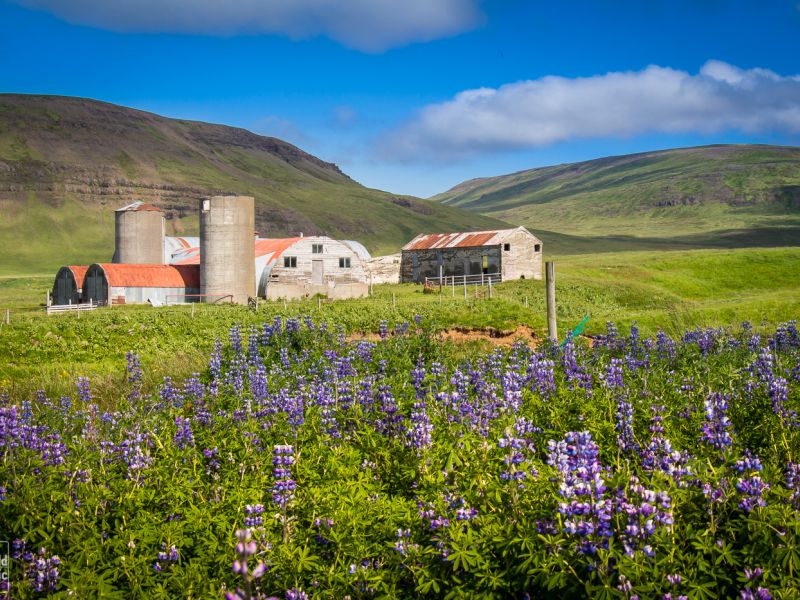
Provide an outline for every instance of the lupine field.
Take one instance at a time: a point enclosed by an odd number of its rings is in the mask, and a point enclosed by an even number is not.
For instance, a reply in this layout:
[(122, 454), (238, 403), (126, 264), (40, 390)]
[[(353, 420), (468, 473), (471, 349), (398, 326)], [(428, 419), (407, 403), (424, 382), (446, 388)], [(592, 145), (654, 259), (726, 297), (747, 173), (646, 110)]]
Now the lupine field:
[(645, 340), (634, 327), (621, 333), (610, 323), (603, 337), (482, 352), (439, 341), (423, 320), (381, 327), (379, 340), (350, 339), (335, 325), (299, 317), (271, 320), (260, 327), (232, 328), (227, 339), (218, 341), (204, 371), (184, 381), (166, 378), (158, 390), (144, 389), (139, 355), (128, 354), (126, 391), (115, 406), (101, 408), (93, 399), (91, 382), (80, 376), (71, 397), (49, 398), (44, 394), (16, 404), (0, 396), (0, 538), (11, 541), (11, 597), (194, 598), (607, 598), (800, 598), (800, 414), (800, 337), (794, 321), (770, 331), (749, 326), (688, 331), (677, 340), (662, 334)]

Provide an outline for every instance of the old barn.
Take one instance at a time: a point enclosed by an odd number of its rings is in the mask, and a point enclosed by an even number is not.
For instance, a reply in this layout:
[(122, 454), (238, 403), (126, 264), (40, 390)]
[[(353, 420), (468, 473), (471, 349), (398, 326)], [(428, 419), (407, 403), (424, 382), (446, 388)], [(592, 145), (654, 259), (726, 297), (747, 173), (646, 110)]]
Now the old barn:
[(542, 279), (542, 241), (522, 226), (513, 229), (473, 232), (434, 234), (420, 234), (402, 248), (400, 282), (422, 283), (427, 279), (448, 278), (448, 282), (478, 284), (490, 280), (494, 283), (507, 280), (531, 278)]

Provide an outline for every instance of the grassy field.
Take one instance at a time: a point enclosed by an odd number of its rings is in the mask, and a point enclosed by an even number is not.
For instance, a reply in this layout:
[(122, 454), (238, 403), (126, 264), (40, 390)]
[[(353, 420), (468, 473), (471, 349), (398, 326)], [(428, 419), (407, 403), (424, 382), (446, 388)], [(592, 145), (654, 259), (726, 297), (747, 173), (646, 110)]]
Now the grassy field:
[[(165, 373), (188, 375), (202, 369), (215, 339), (235, 323), (259, 326), (276, 315), (291, 316), (309, 314), (343, 326), (347, 332), (376, 332), (382, 319), (390, 324), (412, 320), (417, 313), (439, 330), (454, 327), (512, 330), (519, 324), (529, 325), (541, 337), (547, 336), (544, 281), (511, 281), (495, 287), (491, 300), (484, 288), (476, 299), (475, 288), (469, 288), (466, 300), (462, 289), (445, 289), (443, 295), (425, 294), (415, 285), (376, 286), (371, 299), (326, 303), (313, 299), (301, 302), (263, 302), (257, 311), (231, 306), (196, 306), (193, 319), (191, 306), (152, 308), (148, 306), (116, 307), (78, 315), (45, 316), (41, 308), (50, 278), (0, 278), (0, 309), (11, 308), (11, 324), (0, 328), (0, 387), (15, 396), (25, 396), (42, 387), (57, 397), (53, 382), (83, 375), (92, 376), (99, 395), (112, 399), (123, 378), (126, 352), (133, 351), (140, 354), (150, 384), (157, 384)], [(800, 316), (800, 297), (797, 292), (800, 273), (800, 248), (645, 252), (560, 257), (556, 259), (559, 328), (562, 336), (589, 313), (588, 334), (603, 333), (606, 321), (616, 321), (624, 331), (635, 321), (645, 335), (652, 335), (661, 329), (674, 335), (693, 327), (737, 325), (746, 320), (757, 326), (771, 326)]]

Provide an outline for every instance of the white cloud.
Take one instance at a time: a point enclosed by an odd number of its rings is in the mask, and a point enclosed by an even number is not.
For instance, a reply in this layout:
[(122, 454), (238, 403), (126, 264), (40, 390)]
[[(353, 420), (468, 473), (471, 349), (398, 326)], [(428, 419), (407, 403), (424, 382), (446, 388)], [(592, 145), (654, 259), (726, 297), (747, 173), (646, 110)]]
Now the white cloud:
[(750, 133), (774, 130), (800, 132), (800, 76), (783, 77), (765, 69), (744, 69), (719, 61), (708, 61), (696, 76), (676, 69), (653, 66), (634, 72), (615, 72), (591, 77), (571, 79), (553, 76), (505, 85), (497, 89), (483, 88), (461, 92), (449, 101), (424, 107), (413, 120), (384, 135), (378, 142), (378, 156), (384, 160), (401, 161), (429, 160), (432, 156), (446, 162), (477, 153), (539, 147), (570, 140), (593, 138), (625, 138), (647, 133), (711, 133), (734, 130)]
[(450, 36), (473, 28), (479, 24), (481, 17), (477, 0), (11, 0), (26, 7), (47, 11), (70, 22), (125, 32), (181, 33), (214, 35), (253, 34), (280, 34), (295, 39), (304, 39), (320, 35), (327, 36), (346, 46), (368, 52), (380, 52), (393, 47)]

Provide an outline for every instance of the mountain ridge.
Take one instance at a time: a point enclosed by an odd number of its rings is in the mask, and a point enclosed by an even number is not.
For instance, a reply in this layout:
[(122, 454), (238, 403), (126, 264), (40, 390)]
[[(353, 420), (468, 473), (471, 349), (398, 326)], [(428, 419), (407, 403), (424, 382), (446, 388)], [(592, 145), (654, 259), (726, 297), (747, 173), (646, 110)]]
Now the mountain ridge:
[[(771, 241), (800, 239), (800, 147), (747, 144), (702, 146), (636, 153), (524, 170), (504, 175), (467, 180), (429, 200), (471, 210), (539, 230), (551, 231), (560, 235), (601, 239), (605, 236), (631, 239), (631, 249), (641, 249), (636, 243), (636, 238), (650, 239), (644, 247), (669, 247), (669, 240), (675, 238), (677, 248), (692, 240), (690, 247), (725, 247), (726, 239), (732, 244), (749, 243), (760, 246)], [(779, 236), (765, 235), (767, 230), (784, 229)]]
[(283, 140), (224, 125), (163, 117), (154, 113), (85, 98), (62, 96), (0, 94), (0, 243), (11, 250), (0, 257), (0, 274), (49, 271), (66, 262), (91, 262), (106, 258), (113, 250), (113, 210), (138, 199), (155, 204), (165, 211), (169, 234), (186, 235), (197, 232), (197, 201), (203, 196), (216, 193), (247, 194), (256, 197), (256, 225), (261, 235), (279, 237), (298, 233), (327, 235), (363, 241), (373, 253), (394, 251), (421, 231), (498, 228), (506, 223), (417, 198), (364, 187), (347, 176), (338, 166), (320, 159)]

